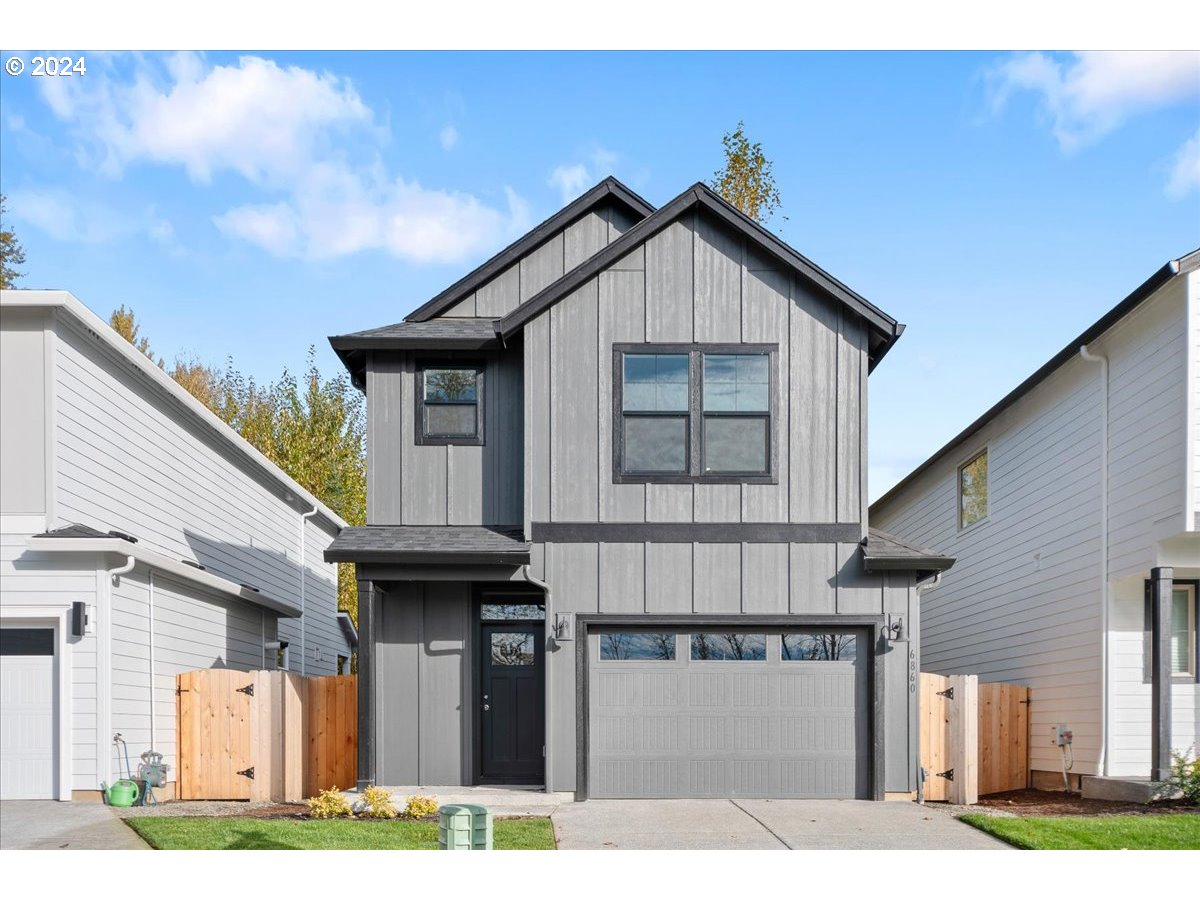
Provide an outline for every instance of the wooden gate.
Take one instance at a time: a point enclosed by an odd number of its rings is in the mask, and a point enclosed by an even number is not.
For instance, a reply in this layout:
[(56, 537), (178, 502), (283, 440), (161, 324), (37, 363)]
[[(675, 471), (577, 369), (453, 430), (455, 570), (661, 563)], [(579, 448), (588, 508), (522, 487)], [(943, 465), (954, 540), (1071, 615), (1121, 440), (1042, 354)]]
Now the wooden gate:
[(354, 786), (357, 776), (357, 697), (355, 676), (304, 677), (280, 671), (245, 672), (215, 669), (186, 672), (177, 676), (177, 764), (178, 797), (190, 800), (299, 800), (333, 786), (345, 789)]
[(976, 676), (944, 676), (922, 672), (920, 682), (920, 763), (925, 771), (924, 796), (926, 800), (968, 804), (977, 802), (979, 795), (1023, 788), (1028, 786), (1028, 712), (1029, 690), (1026, 686), (998, 683), (979, 684)]
[(257, 673), (231, 670), (200, 670), (177, 675), (178, 786), (181, 799), (212, 800), (251, 800), (254, 774), (251, 749), (251, 735), (254, 730), (254, 696), (259, 693)]

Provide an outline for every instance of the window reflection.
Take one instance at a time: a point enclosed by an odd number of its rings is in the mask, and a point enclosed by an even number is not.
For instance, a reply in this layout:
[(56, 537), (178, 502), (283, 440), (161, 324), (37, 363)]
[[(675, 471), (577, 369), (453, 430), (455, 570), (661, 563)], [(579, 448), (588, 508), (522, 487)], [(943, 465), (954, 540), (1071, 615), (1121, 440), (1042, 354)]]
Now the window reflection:
[(781, 658), (786, 661), (797, 661), (816, 660), (823, 661), (856, 659), (856, 636), (846, 634), (784, 634), (782, 638)]
[(491, 661), (493, 666), (530, 666), (534, 664), (534, 636), (529, 633), (501, 633), (497, 632), (491, 634)]
[(605, 633), (600, 636), (600, 660), (648, 660), (667, 661), (674, 660), (676, 656), (676, 635), (672, 633), (622, 632), (618, 633)]
[(690, 658), (695, 661), (719, 661), (726, 660), (759, 661), (765, 660), (765, 634), (729, 633), (697, 633), (691, 635)]

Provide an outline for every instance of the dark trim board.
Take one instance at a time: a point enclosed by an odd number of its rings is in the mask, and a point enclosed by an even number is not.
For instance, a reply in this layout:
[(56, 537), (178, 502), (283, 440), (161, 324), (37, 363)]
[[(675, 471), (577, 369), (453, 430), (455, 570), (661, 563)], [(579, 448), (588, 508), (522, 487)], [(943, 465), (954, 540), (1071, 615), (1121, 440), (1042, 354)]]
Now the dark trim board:
[(601, 523), (579, 522), (532, 522), (530, 540), (536, 543), (857, 543), (863, 539), (861, 523), (823, 523), (801, 524), (769, 523), (669, 523), (613, 522)]
[(867, 693), (873, 708), (868, 718), (868, 745), (870, 749), (867, 781), (874, 800), (884, 800), (885, 718), (885, 667), (886, 647), (881, 651), (886, 617), (870, 615), (800, 615), (788, 616), (732, 615), (698, 616), (694, 614), (671, 615), (621, 614), (575, 614), (576, 667), (576, 801), (586, 801), (589, 796), (588, 748), (590, 735), (589, 634), (593, 626), (616, 627), (649, 627), (692, 628), (713, 626), (786, 628), (791, 627), (823, 627), (859, 631), (865, 635), (872, 650), (873, 665), (867, 667)]

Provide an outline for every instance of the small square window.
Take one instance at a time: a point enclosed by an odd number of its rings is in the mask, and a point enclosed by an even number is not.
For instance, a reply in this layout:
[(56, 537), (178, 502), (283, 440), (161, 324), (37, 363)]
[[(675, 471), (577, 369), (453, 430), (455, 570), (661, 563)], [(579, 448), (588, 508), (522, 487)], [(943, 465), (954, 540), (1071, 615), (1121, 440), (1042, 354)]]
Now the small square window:
[(513, 667), (521, 667), (534, 665), (535, 657), (534, 634), (525, 632), (517, 633), (507, 633), (493, 632), (491, 636), (491, 662), (492, 666)]
[(482, 416), (483, 370), (481, 366), (429, 366), (417, 369), (417, 423), (419, 444), (483, 444), (483, 427)]
[(959, 528), (965, 528), (987, 517), (988, 513), (988, 451), (985, 449), (959, 468), (958, 483), (959, 513)]

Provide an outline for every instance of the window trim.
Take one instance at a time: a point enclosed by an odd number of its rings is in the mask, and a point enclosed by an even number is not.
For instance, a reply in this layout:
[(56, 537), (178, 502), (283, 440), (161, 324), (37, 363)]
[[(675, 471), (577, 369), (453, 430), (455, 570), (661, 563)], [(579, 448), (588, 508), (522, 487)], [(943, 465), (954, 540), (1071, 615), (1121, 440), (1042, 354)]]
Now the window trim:
[[(1172, 591), (1181, 589), (1190, 591), (1192, 601), (1189, 607), (1190, 630), (1191, 638), (1189, 652), (1191, 672), (1171, 673), (1170, 680), (1172, 684), (1200, 684), (1200, 579), (1173, 579), (1172, 584)], [(1149, 684), (1153, 681), (1152, 658), (1152, 644), (1153, 638), (1151, 600), (1152, 582), (1148, 578), (1144, 582), (1143, 649), (1143, 684)]]
[[(990, 457), (990, 444), (985, 444), (972, 453), (956, 467), (956, 524), (958, 532), (967, 531), (988, 521), (990, 517), (990, 478), (991, 474)], [(988, 456), (988, 473), (985, 485), (986, 498), (984, 515), (970, 524), (963, 524), (963, 509), (962, 474), (964, 469), (983, 456)]]
[[(782, 416), (778, 367), (779, 343), (644, 343), (613, 343), (612, 348), (612, 477), (615, 484), (779, 484), (779, 421)], [(725, 355), (765, 355), (768, 359), (768, 377), (767, 444), (768, 464), (766, 473), (723, 473), (705, 474), (703, 470), (704, 444), (703, 375), (702, 354)], [(687, 418), (687, 473), (641, 473), (624, 471), (624, 427), (623, 392), (624, 382), (623, 359), (626, 354), (648, 355), (669, 354), (687, 355), (689, 360), (688, 411), (677, 415)], [(765, 414), (753, 413), (747, 417), (760, 418)], [(662, 416), (667, 417), (673, 414), (665, 411)]]
[[(479, 360), (437, 359), (431, 358), (417, 361), (414, 370), (413, 387), (414, 391), (415, 423), (414, 437), (416, 446), (485, 446), (485, 404), (486, 362)], [(476, 432), (475, 436), (426, 435), (424, 430), (425, 392), (425, 371), (433, 369), (472, 369), (477, 373), (476, 391)]]

